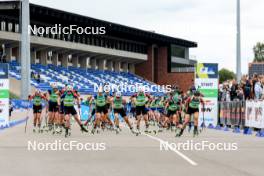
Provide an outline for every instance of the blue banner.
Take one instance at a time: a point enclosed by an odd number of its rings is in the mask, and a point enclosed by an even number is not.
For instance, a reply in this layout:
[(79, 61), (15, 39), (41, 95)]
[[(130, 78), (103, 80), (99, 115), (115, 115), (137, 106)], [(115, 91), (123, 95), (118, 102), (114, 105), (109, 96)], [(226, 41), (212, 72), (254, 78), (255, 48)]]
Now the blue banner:
[(83, 105), (81, 105), (81, 116), (80, 114), (81, 118), (80, 116), (81, 120), (82, 121), (86, 121), (87, 120), (89, 115), (90, 115), (90, 110), (89, 106)]

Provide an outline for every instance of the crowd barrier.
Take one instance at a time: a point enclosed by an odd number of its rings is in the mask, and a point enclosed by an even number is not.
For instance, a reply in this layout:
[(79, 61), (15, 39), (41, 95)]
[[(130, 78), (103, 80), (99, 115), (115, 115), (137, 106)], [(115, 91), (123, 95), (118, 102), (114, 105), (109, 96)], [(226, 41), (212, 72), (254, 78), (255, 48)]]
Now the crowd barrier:
[(246, 102), (244, 101), (234, 101), (232, 102), (219, 102), (219, 124), (223, 125), (224, 126), (242, 126), (242, 128), (245, 124), (245, 114)]
[(252, 129), (256, 129), (258, 132), (257, 131), (257, 136), (264, 137), (264, 114), (263, 110), (264, 106), (264, 102), (262, 101), (256, 101), (253, 100), (249, 101), (239, 101), (223, 102), (219, 102), (219, 108), (218, 123), (218, 129), (222, 129), (219, 126), (222, 126), (227, 131), (232, 127), (234, 128), (234, 132), (239, 133), (240, 133), (240, 129), (244, 129), (244, 134), (252, 134)]
[(32, 108), (33, 104), (32, 106), (32, 103), (26, 100), (22, 100), (12, 99), (11, 102), (13, 109), (23, 109)]
[[(32, 108), (33, 106), (33, 105), (32, 101), (24, 100), (13, 99), (12, 98), (11, 103), (14, 109), (25, 109)], [(42, 101), (42, 106), (44, 107), (46, 106), (46, 102), (44, 101)]]

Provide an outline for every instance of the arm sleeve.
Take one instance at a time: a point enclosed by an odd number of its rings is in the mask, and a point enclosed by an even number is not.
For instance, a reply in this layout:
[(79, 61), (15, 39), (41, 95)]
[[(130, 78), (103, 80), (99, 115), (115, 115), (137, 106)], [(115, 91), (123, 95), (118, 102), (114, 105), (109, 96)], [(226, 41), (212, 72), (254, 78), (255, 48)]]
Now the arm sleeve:
[(65, 96), (65, 94), (64, 94), (61, 96), (62, 100)]

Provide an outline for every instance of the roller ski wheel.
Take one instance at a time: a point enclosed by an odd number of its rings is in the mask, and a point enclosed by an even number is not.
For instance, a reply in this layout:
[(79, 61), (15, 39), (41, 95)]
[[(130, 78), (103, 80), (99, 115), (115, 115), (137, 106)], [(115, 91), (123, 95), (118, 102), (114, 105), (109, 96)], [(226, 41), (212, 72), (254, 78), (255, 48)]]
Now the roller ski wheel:
[(81, 127), (81, 132), (83, 133), (84, 132), (88, 133), (88, 130), (82, 126)]
[(176, 138), (181, 137), (181, 133), (180, 135), (179, 133), (175, 135)]
[(143, 131), (148, 134), (149, 134), (153, 131), (148, 130)]
[(132, 134), (133, 134), (137, 133), (132, 129), (130, 130)]
[(91, 134), (95, 135), (93, 134), (95, 134), (95, 129), (92, 129)]
[(142, 133), (139, 131), (135, 131), (135, 135), (138, 136)]
[(180, 129), (178, 132), (177, 131), (175, 137), (181, 137), (183, 133), (181, 131)]
[(163, 130), (161, 129), (159, 129), (158, 132), (159, 133), (163, 132)]
[(153, 130), (153, 134), (156, 135), (157, 133), (157, 131), (155, 130)]

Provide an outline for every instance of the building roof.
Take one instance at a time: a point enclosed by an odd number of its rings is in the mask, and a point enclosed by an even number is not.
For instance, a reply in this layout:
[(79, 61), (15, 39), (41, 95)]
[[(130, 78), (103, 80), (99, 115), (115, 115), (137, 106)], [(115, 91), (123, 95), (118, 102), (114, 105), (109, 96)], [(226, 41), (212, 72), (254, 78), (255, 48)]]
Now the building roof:
[[(135, 28), (119, 24), (90, 17), (82, 15), (64, 11), (53, 8), (42, 6), (34, 4), (30, 4), (30, 14), (31, 22), (41, 23), (46, 24), (57, 24), (57, 23), (70, 25), (71, 24), (90, 26), (95, 26), (106, 27), (107, 36), (108, 35), (116, 37), (126, 38), (131, 40), (135, 40), (146, 43), (151, 44), (157, 44), (168, 45), (173, 44), (186, 47), (197, 47), (197, 43), (195, 42), (182, 39), (164, 35), (153, 32)], [(19, 8), (18, 2), (11, 2), (5, 1), (7, 2), (0, 2), (2, 4), (12, 4), (13, 10)], [(17, 13), (10, 11), (10, 8), (8, 15), (17, 15)]]

